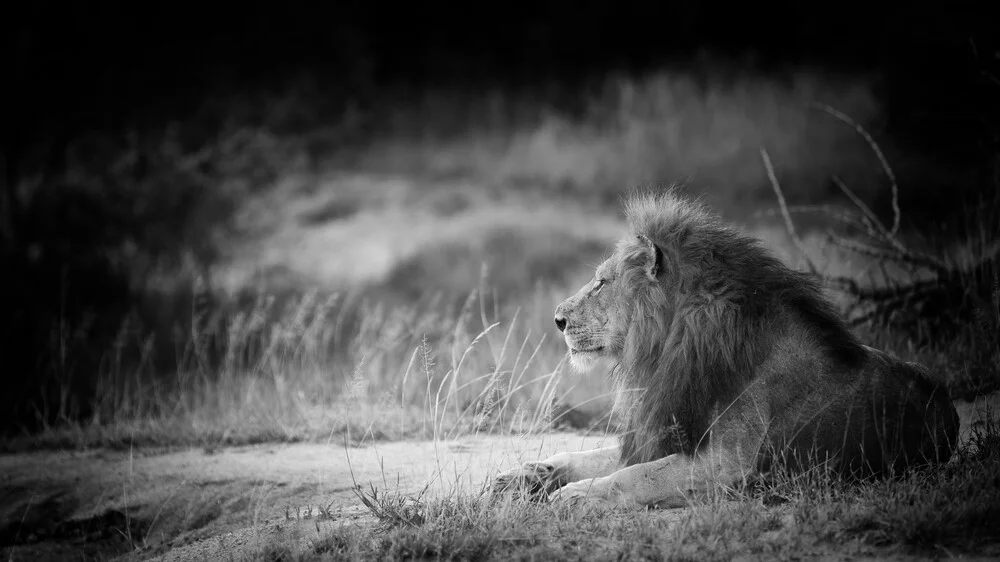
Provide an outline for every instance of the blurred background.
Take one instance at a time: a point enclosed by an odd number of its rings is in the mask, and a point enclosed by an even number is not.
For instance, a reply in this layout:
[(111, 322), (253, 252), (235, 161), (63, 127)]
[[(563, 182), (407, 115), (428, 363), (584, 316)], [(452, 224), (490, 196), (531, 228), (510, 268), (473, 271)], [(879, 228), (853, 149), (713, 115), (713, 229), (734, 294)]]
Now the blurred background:
[[(765, 242), (797, 268), (805, 265), (786, 232), (760, 151), (766, 149), (811, 258), (829, 275), (858, 276), (881, 257), (840, 251), (824, 241), (842, 213), (863, 206), (888, 225), (893, 223), (892, 182), (862, 130), (871, 135), (895, 173), (902, 240), (949, 263), (930, 280), (952, 299), (899, 327), (865, 325), (866, 340), (933, 364), (951, 381), (996, 378), (999, 316), (995, 264), (1000, 110), (1000, 26), (982, 5), (770, 4), (543, 1), (508, 4), (335, 2), (320, 8), (299, 2), (249, 3), (225, 11), (202, 3), (73, 3), (42, 0), (4, 10), (3, 186), (0, 195), (0, 342), (4, 359), (1, 413), (4, 436), (50, 436), (46, 443), (225, 442), (321, 437), (352, 429), (376, 438), (439, 434), (427, 411), (453, 412), (453, 430), (519, 428), (558, 418), (581, 427), (605, 414), (609, 400), (603, 374), (570, 375), (551, 318), (554, 305), (583, 284), (623, 230), (619, 198), (631, 190), (679, 186)], [(935, 314), (971, 325), (943, 336), (922, 324)]]

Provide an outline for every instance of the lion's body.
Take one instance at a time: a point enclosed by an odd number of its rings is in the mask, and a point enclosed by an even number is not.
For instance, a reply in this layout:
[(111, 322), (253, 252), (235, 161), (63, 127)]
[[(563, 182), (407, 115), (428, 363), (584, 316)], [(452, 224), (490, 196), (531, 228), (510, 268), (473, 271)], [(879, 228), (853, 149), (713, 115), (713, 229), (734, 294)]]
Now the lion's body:
[(625, 426), (617, 448), (580, 453), (565, 453), (527, 467), (528, 471), (565, 486), (556, 493), (559, 498), (586, 495), (615, 503), (682, 505), (687, 493), (726, 480), (739, 480), (769, 471), (777, 462), (796, 469), (822, 465), (852, 475), (883, 474), (930, 461), (947, 460), (955, 446), (958, 418), (945, 389), (932, 383), (923, 369), (860, 344), (844, 325), (811, 277), (789, 269), (753, 240), (722, 223), (702, 208), (669, 194), (631, 199), (625, 212), (634, 235), (619, 242), (613, 255), (597, 268), (596, 279), (556, 308), (556, 323), (563, 330), (573, 363), (582, 367), (598, 356), (613, 358), (618, 410), (624, 412)]

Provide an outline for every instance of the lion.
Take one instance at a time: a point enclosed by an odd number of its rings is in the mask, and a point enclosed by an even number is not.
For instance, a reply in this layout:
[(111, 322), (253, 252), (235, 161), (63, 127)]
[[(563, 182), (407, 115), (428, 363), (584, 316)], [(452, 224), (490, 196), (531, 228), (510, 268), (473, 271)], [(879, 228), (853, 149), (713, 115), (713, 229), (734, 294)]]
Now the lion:
[(813, 276), (790, 269), (758, 242), (723, 222), (703, 204), (670, 190), (660, 194), (630, 195), (624, 206), (631, 233), (616, 244), (613, 254), (597, 267), (594, 278), (555, 309), (555, 323), (565, 339), (571, 364), (582, 371), (599, 358), (609, 358), (616, 395), (615, 410), (624, 417), (617, 445), (588, 451), (560, 453), (497, 476), (492, 493), (517, 492), (558, 501), (581, 500), (619, 507), (680, 507), (720, 485), (729, 487), (767, 479), (780, 469), (823, 469), (851, 477), (889, 475), (932, 462), (946, 462), (956, 448), (959, 420), (947, 390), (932, 380), (927, 369), (862, 344), (847, 328)]

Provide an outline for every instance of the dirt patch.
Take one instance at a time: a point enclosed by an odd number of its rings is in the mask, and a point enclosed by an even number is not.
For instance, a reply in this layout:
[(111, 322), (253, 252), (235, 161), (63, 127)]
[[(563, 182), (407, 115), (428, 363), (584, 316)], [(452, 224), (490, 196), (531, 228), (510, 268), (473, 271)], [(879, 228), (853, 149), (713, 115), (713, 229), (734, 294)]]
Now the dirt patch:
[(426, 488), (425, 498), (445, 493), (478, 493), (499, 470), (562, 450), (576, 450), (606, 445), (611, 438), (555, 434), (528, 438), (475, 436), (450, 441), (381, 444), (362, 447), (316, 444), (261, 445), (226, 449), (210, 454), (201, 448), (162, 454), (101, 451), (33, 453), (0, 457), (0, 470), (4, 475), (0, 491), (0, 536), (5, 560), (114, 559), (201, 559), (222, 552), (239, 559), (239, 553), (255, 552), (278, 540), (306, 545), (331, 526), (364, 520), (367, 516), (353, 490), (358, 485), (383, 491), (417, 494)]

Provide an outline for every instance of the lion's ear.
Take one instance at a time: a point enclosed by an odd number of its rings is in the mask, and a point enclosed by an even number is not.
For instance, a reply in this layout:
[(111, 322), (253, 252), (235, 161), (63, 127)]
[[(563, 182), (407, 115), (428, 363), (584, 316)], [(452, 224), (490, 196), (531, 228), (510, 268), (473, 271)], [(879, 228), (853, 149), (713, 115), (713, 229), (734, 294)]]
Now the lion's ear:
[(663, 254), (660, 248), (649, 238), (642, 234), (636, 236), (646, 247), (647, 251), (645, 271), (648, 278), (652, 281), (656, 281), (663, 268)]

